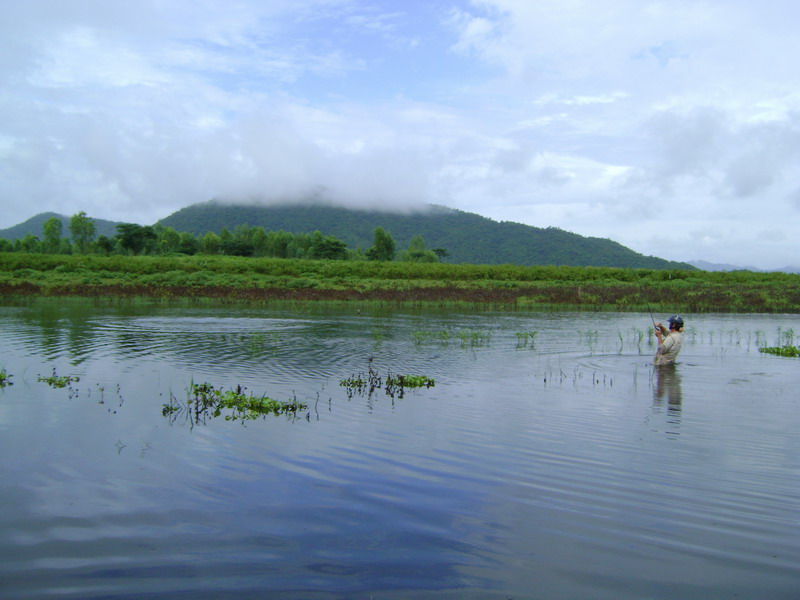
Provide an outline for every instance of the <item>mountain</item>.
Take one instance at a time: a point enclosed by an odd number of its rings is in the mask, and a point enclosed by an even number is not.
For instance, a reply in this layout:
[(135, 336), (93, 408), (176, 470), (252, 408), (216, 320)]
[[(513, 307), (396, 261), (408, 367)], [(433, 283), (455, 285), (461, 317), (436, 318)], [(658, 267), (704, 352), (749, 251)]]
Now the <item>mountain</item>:
[[(6, 229), (0, 231), (0, 238), (12, 241), (23, 238), (30, 233), (40, 239), (44, 239), (43, 230), (43, 226), (46, 221), (53, 217), (59, 218), (63, 224), (62, 237), (70, 237), (69, 226), (70, 217), (50, 212), (45, 212), (34, 216), (21, 223)], [(96, 236), (104, 235), (108, 237), (112, 237), (117, 234), (116, 228), (117, 222), (109, 221), (101, 219), (93, 219), (96, 229)]]
[(733, 271), (742, 270), (756, 272), (763, 272), (770, 271), (797, 274), (800, 274), (800, 267), (788, 265), (784, 267), (776, 269), (762, 269), (752, 266), (741, 266), (725, 263), (713, 263), (698, 259), (696, 259), (688, 262), (693, 266), (704, 271)]
[(699, 269), (706, 271), (729, 271), (744, 270), (756, 272), (761, 271), (759, 268), (751, 266), (741, 266), (725, 263), (714, 263), (699, 259), (696, 259), (688, 262)]
[(445, 249), (448, 253), (447, 261), (456, 263), (541, 265), (602, 266), (659, 269), (695, 269), (691, 265), (640, 254), (609, 239), (585, 237), (553, 227), (541, 228), (510, 222), (498, 222), (479, 215), (445, 207), (431, 205), (425, 210), (403, 213), (350, 209), (327, 204), (239, 205), (210, 201), (186, 207), (161, 220), (159, 224), (198, 235), (210, 232), (218, 233), (224, 228), (233, 231), (238, 225), (261, 226), (267, 231), (286, 231), (294, 234), (319, 232), (339, 238), (352, 248), (368, 249), (372, 244), (375, 227), (381, 226), (396, 240), (398, 250), (405, 249), (413, 236), (421, 235), (430, 249)]

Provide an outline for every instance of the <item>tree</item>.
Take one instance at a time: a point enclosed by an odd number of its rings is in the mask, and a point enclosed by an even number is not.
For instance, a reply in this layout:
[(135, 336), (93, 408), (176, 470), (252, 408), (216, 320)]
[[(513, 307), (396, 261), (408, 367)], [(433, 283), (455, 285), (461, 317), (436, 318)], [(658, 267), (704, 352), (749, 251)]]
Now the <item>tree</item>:
[(179, 250), (181, 240), (180, 235), (173, 227), (164, 227), (157, 232), (158, 238), (158, 249), (161, 254), (167, 254), (175, 252)]
[(252, 227), (249, 233), (249, 239), (253, 246), (255, 256), (268, 256), (268, 237), (266, 232), (262, 226)]
[(315, 231), (311, 239), (311, 245), (309, 251), (309, 257), (315, 259), (344, 260), (347, 256), (347, 247), (344, 242), (333, 236), (323, 236), (320, 231)]
[(116, 227), (121, 248), (135, 255), (145, 252), (155, 245), (158, 236), (152, 227), (129, 223), (120, 223)]
[(97, 239), (95, 243), (97, 248), (106, 256), (110, 255), (113, 250), (115, 245), (113, 240), (104, 235), (100, 235)]
[(199, 251), (200, 247), (200, 243), (196, 237), (192, 233), (186, 232), (182, 232), (180, 235), (180, 241), (178, 251), (184, 254), (193, 255)]
[(429, 263), (438, 262), (438, 257), (436, 253), (426, 248), (426, 243), (421, 235), (414, 235), (410, 241), (408, 249), (401, 254), (400, 260), (412, 262), (422, 262)]
[(396, 245), (392, 236), (381, 227), (377, 227), (374, 231), (374, 238), (373, 245), (367, 250), (366, 255), (369, 260), (384, 261), (390, 261), (394, 259)]
[(90, 243), (94, 238), (96, 230), (94, 220), (88, 217), (85, 212), (81, 211), (70, 218), (69, 228), (73, 241), (76, 245), (80, 253), (85, 253), (88, 249)]
[(41, 243), (38, 237), (33, 235), (29, 233), (22, 238), (19, 242), (19, 251), (24, 252), (30, 253), (41, 252)]
[(202, 238), (200, 242), (200, 246), (202, 253), (214, 255), (219, 253), (221, 244), (220, 236), (212, 232), (207, 232)]
[(289, 254), (289, 247), (292, 242), (294, 237), (291, 233), (281, 230), (279, 231), (272, 231), (267, 234), (266, 245), (266, 255), (268, 256), (280, 258), (287, 258)]
[(251, 243), (243, 239), (231, 238), (221, 242), (220, 249), (221, 247), (222, 254), (233, 256), (252, 256), (254, 252), (254, 248)]
[(61, 248), (61, 238), (63, 227), (62, 221), (56, 217), (52, 217), (43, 223), (43, 229), (44, 238), (43, 247), (44, 251), (50, 253), (58, 253)]

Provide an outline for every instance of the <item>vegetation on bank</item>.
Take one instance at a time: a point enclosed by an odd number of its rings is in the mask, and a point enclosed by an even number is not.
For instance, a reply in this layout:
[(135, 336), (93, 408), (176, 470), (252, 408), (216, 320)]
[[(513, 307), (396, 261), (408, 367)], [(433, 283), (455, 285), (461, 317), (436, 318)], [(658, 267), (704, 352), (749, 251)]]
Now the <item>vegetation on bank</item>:
[(725, 272), (578, 267), (491, 265), (460, 265), (437, 263), (252, 258), (203, 255), (183, 256), (115, 256), (0, 253), (0, 294), (7, 296), (22, 295), (108, 297), (200, 298), (250, 301), (295, 300), (318, 300), (449, 304), (467, 303), (529, 309), (563, 308), (584, 310), (800, 313), (800, 275), (783, 273)]

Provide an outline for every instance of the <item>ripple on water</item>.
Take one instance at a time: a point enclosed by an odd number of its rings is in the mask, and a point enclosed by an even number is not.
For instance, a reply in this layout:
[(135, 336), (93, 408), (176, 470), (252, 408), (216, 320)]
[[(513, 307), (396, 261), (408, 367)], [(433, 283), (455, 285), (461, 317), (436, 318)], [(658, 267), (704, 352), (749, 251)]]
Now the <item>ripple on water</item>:
[[(609, 325), (602, 316), (412, 314), (359, 318), (351, 314), (288, 315), (163, 310), (134, 316), (95, 315), (46, 323), (3, 321), (0, 334), (7, 348), (24, 349), (10, 359), (20, 382), (0, 393), (0, 451), (4, 456), (0, 497), (6, 510), (0, 518), (0, 577), (5, 597), (100, 597), (214, 593), (220, 596), (277, 595), (480, 597), (702, 598), (724, 596), (790, 598), (797, 588), (800, 441), (796, 426), (796, 362), (761, 355), (736, 344), (720, 352), (718, 335), (688, 343), (674, 372), (653, 370), (650, 349), (618, 336), (639, 317)], [(311, 400), (308, 410), (296, 420), (278, 417), (239, 424), (213, 418), (192, 427), (162, 417), (163, 394), (202, 379), (221, 386), (243, 384), (255, 392)], [(433, 376), (437, 385), (400, 396), (347, 394), (338, 381), (373, 366), (383, 377), (389, 372)], [(20, 375), (25, 364), (33, 372), (58, 360), (85, 373), (78, 395), (68, 396)], [(475, 343), (421, 341), (414, 331), (491, 331)], [(108, 386), (101, 406), (94, 386), (103, 377), (124, 380), (121, 393)], [(516, 332), (537, 329), (536, 347), (518, 345)]]

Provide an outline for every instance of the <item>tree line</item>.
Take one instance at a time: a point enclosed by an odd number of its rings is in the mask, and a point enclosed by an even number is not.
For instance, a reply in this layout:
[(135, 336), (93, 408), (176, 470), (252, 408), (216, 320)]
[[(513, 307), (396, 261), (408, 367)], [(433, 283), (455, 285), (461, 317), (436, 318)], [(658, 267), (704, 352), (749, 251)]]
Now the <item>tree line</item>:
[(331, 235), (324, 235), (320, 232), (294, 234), (286, 231), (267, 231), (261, 226), (240, 225), (231, 230), (223, 228), (220, 233), (209, 232), (199, 236), (162, 225), (146, 226), (130, 223), (116, 224), (117, 235), (111, 236), (97, 235), (94, 220), (81, 211), (70, 217), (68, 225), (69, 236), (65, 235), (63, 221), (53, 216), (42, 225), (42, 237), (30, 234), (14, 241), (0, 238), (0, 252), (17, 252), (59, 254), (140, 255), (191, 255), (200, 254), (304, 259), (399, 261), (434, 263), (449, 255), (445, 249), (428, 249), (422, 235), (412, 236), (407, 249), (399, 250), (391, 234), (381, 227), (375, 227), (372, 245), (365, 250), (348, 248), (345, 242)]

